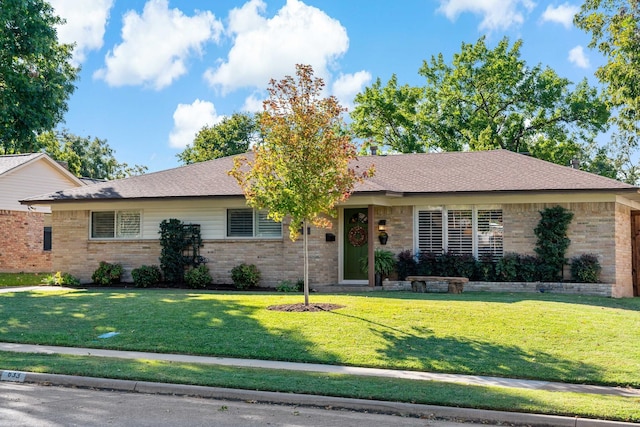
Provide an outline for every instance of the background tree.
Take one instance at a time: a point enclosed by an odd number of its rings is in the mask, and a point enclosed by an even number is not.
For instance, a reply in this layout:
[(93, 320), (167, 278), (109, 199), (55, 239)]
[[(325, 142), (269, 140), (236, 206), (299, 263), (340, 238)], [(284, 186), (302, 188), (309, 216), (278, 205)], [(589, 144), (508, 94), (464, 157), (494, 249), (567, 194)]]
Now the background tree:
[(52, 7), (43, 0), (3, 0), (0, 9), (0, 149), (3, 154), (37, 151), (36, 134), (45, 131), (53, 129), (62, 119), (67, 109), (67, 101), (75, 88), (74, 83), (77, 78), (78, 69), (71, 65), (72, 46), (58, 43), (55, 26), (63, 21), (54, 15)]
[(403, 153), (422, 152), (427, 148), (421, 139), (416, 116), (416, 111), (421, 100), (421, 89), (405, 85), (398, 87), (396, 74), (394, 74), (385, 87), (382, 87), (379, 77), (371, 87), (365, 88), (364, 92), (357, 94), (355, 98), (356, 106), (351, 114), (353, 132), (358, 136), (365, 139), (365, 149), (370, 145), (389, 146), (392, 150)]
[(146, 166), (135, 165), (132, 167), (125, 163), (118, 162), (114, 154), (114, 150), (108, 145), (107, 141), (98, 138), (82, 137), (74, 135), (65, 130), (57, 134), (51, 131), (40, 134), (37, 138), (39, 146), (54, 159), (66, 162), (70, 172), (79, 177), (110, 180), (124, 178), (130, 176), (143, 174), (147, 170)]
[(616, 131), (613, 136), (612, 150), (616, 155), (615, 159), (621, 169), (621, 178), (628, 183), (637, 184), (640, 173), (637, 161), (638, 140), (640, 133), (640, 2), (636, 0), (586, 0), (574, 20), (576, 26), (591, 34), (592, 38), (589, 47), (598, 49), (608, 61), (596, 70), (595, 74), (605, 86), (610, 104), (615, 114), (612, 118)]
[[(502, 39), (494, 49), (488, 49), (483, 36), (474, 44), (462, 44), (460, 53), (455, 54), (451, 63), (447, 63), (442, 54), (433, 57), (420, 68), (419, 74), (425, 78), (425, 86), (421, 88), (399, 87), (393, 77), (384, 89), (378, 81), (356, 97), (356, 106), (352, 114), (354, 132), (360, 137), (373, 139), (377, 143), (399, 152), (482, 150), (501, 148), (517, 152), (528, 151), (539, 157), (565, 164), (567, 160), (579, 154), (584, 158), (587, 151), (585, 145), (593, 141), (596, 135), (606, 129), (609, 113), (597, 90), (589, 86), (585, 80), (573, 87), (568, 80), (560, 77), (551, 69), (539, 65), (532, 67), (520, 58), (521, 40), (510, 46), (508, 38)], [(388, 134), (401, 134), (404, 138), (388, 138)]]
[[(323, 79), (314, 78), (312, 66), (296, 65), (296, 78), (289, 76), (280, 81), (271, 80), (268, 89), (269, 96), (263, 105), (264, 109), (259, 121), (264, 140), (255, 146), (252, 160), (246, 157), (238, 157), (230, 174), (235, 177), (246, 195), (248, 204), (257, 209), (267, 209), (269, 218), (280, 222), (286, 217), (290, 218), (289, 232), (292, 240), (299, 238), (299, 224), (305, 231), (309, 221), (320, 227), (327, 227), (331, 225), (326, 215), (335, 216), (335, 205), (349, 197), (355, 184), (374, 171), (358, 171), (349, 165), (356, 157), (356, 148), (341, 118), (344, 110), (334, 96), (322, 98)], [(309, 305), (308, 248), (307, 232), (303, 235), (304, 255), (304, 291), (305, 305)]]
[(210, 160), (222, 157), (240, 154), (248, 152), (251, 145), (260, 139), (259, 127), (254, 115), (239, 113), (234, 113), (231, 117), (226, 117), (219, 123), (215, 125), (203, 127), (197, 134), (192, 145), (187, 146), (185, 150), (176, 156), (185, 164), (188, 164)]

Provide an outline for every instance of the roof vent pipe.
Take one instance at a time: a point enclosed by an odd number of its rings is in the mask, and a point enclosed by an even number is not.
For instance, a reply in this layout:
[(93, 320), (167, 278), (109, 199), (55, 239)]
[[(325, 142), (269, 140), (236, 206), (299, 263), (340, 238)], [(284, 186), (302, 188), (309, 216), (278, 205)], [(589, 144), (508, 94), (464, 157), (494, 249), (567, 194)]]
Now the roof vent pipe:
[(575, 158), (572, 158), (570, 161), (570, 167), (574, 169), (579, 169), (580, 167), (580, 163), (579, 159)]
[(376, 156), (377, 154), (378, 147), (376, 146), (370, 146), (370, 151), (372, 156)]

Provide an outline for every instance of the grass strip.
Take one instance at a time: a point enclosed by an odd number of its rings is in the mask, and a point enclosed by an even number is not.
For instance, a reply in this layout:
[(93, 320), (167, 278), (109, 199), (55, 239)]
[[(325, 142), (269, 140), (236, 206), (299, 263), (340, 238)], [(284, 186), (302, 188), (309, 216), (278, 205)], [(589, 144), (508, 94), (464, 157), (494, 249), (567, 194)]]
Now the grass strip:
[(170, 383), (321, 395), (448, 406), (570, 416), (632, 422), (640, 422), (640, 398), (495, 387), (474, 386), (433, 382), (356, 376), (337, 374), (305, 373), (265, 369), (229, 367), (142, 360), (126, 360), (80, 356), (32, 354), (1, 352), (2, 369), (33, 372)]
[(43, 284), (43, 279), (50, 275), (49, 273), (0, 273), (0, 287), (27, 286), (37, 286)]

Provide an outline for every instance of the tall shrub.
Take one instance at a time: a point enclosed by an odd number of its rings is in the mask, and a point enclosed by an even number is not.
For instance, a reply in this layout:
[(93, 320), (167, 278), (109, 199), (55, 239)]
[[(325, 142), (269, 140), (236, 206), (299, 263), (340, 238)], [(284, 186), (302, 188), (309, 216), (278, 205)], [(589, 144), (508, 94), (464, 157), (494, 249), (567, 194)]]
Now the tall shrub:
[(202, 240), (200, 236), (200, 226), (192, 224), (183, 224), (179, 219), (171, 219), (167, 220), (163, 220), (160, 225), (160, 243), (162, 247), (160, 260), (161, 268), (166, 282), (181, 285), (184, 280), (185, 268), (189, 266), (196, 267), (205, 261), (199, 254), (199, 249), (202, 245)]
[(570, 223), (573, 218), (573, 213), (566, 209), (560, 206), (556, 206), (540, 211), (541, 217), (540, 221), (533, 231), (538, 237), (535, 250), (540, 262), (539, 268), (540, 278), (543, 281), (557, 281), (562, 279), (562, 274), (563, 266), (568, 262), (564, 255), (570, 244), (570, 240), (567, 236), (567, 231)]
[(165, 281), (176, 284), (183, 284), (185, 264), (183, 256), (184, 240), (184, 233), (181, 220), (175, 219), (170, 219), (168, 220), (163, 220), (160, 225), (160, 238), (161, 250), (160, 265)]

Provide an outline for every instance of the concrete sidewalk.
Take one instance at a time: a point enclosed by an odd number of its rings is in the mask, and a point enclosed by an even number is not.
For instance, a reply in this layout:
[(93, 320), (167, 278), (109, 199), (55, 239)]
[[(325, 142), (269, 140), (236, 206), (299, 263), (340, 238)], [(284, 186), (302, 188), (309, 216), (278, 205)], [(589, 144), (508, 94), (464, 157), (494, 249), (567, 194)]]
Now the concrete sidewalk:
[(434, 381), (470, 385), (493, 386), (526, 389), (614, 395), (628, 397), (640, 397), (640, 389), (563, 383), (546, 381), (515, 379), (496, 377), (468, 375), (447, 374), (402, 370), (356, 367), (307, 363), (215, 357), (129, 351), (121, 351), (100, 349), (5, 343), (0, 343), (0, 351), (8, 351), (26, 353), (58, 354), (126, 359), (136, 359), (214, 365), (271, 369), (323, 373), (327, 373), (429, 381)]
[[(27, 373), (0, 370), (1, 381), (26, 382), (135, 392), (198, 396), (224, 399), (350, 409), (355, 410), (397, 414), (405, 416), (462, 420), (484, 423), (510, 423), (518, 425), (590, 427), (611, 426), (637, 426), (639, 424), (568, 417), (449, 407), (357, 399), (221, 388), (108, 379), (49, 374)], [(615, 395), (640, 398), (640, 390), (623, 388), (573, 384), (479, 376), (444, 374), (410, 371), (273, 361), (198, 356), (142, 352), (5, 343), (0, 343), (0, 351), (48, 354), (58, 354), (127, 359), (136, 359), (257, 368), (383, 377), (477, 385)]]

